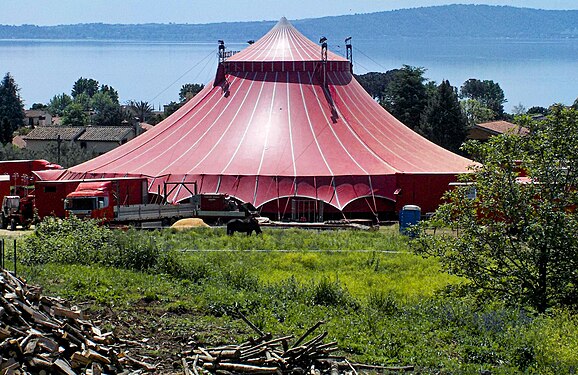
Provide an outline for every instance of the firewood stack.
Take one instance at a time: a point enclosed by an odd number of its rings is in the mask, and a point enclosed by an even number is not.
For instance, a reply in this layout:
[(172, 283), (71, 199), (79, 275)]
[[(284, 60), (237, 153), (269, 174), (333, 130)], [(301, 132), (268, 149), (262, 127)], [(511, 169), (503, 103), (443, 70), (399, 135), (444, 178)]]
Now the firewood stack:
[(334, 357), (330, 354), (337, 350), (336, 342), (323, 343), (323, 339), (327, 336), (327, 331), (305, 341), (323, 322), (319, 322), (311, 328), (290, 346), (290, 342), (294, 337), (293, 335), (273, 338), (271, 334), (265, 334), (243, 317), (244, 319), (260, 336), (239, 345), (230, 345), (208, 348), (201, 347), (184, 354), (188, 355), (183, 360), (183, 366), (186, 374), (198, 374), (203, 371), (211, 373), (256, 373), (271, 374), (284, 372), (303, 373), (313, 368), (326, 372), (331, 370), (331, 360), (343, 357)]
[(0, 374), (90, 374), (94, 375), (105, 374), (129, 374), (137, 368), (141, 371), (154, 371), (155, 367), (117, 351), (116, 339), (111, 332), (104, 333), (89, 321), (84, 319), (82, 312), (77, 309), (65, 307), (64, 301), (42, 295), (39, 287), (29, 286), (21, 279), (16, 277), (6, 270), (0, 270)]
[(413, 371), (415, 366), (399, 366), (401, 367), (369, 365), (349, 362), (345, 357), (333, 354), (338, 350), (337, 342), (322, 343), (328, 332), (323, 332), (311, 338), (311, 335), (325, 322), (319, 321), (293, 342), (294, 335), (273, 338), (270, 333), (264, 333), (244, 316), (241, 312), (237, 311), (238, 316), (243, 320), (257, 333), (258, 337), (238, 345), (226, 345), (217, 347), (205, 348), (200, 347), (183, 353), (182, 364), (185, 375), (217, 374), (221, 375), (236, 374), (253, 374), (332, 375), (357, 375), (361, 373), (385, 373)]

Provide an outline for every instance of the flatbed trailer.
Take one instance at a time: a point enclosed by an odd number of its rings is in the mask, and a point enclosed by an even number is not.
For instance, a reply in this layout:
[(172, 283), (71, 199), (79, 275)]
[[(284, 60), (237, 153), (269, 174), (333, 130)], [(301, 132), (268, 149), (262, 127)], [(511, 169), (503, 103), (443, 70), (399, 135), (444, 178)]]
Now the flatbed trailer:
[(196, 206), (189, 204), (164, 205), (160, 204), (139, 204), (141, 205), (121, 206), (115, 206), (114, 211), (114, 216), (111, 220), (112, 224), (126, 223), (138, 226), (142, 223), (156, 221), (162, 222), (163, 226), (167, 226), (173, 222), (181, 218), (189, 218), (193, 217), (205, 219), (220, 218), (224, 219), (243, 218), (247, 215), (242, 211), (210, 211), (197, 209)]

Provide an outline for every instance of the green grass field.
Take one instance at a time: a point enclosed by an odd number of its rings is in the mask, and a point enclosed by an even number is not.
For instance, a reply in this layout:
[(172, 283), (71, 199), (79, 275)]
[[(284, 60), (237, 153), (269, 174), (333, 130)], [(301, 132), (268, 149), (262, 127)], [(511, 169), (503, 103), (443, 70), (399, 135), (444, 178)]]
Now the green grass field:
[[(86, 306), (96, 315), (105, 310), (146, 322), (141, 324), (146, 333), (147, 326), (203, 345), (245, 340), (251, 332), (235, 313), (237, 308), (262, 329), (276, 334), (301, 333), (318, 320), (324, 320), (329, 339), (338, 341), (341, 353), (354, 361), (375, 364), (414, 365), (418, 374), (476, 374), (486, 368), (494, 374), (551, 374), (574, 373), (578, 368), (578, 318), (568, 311), (554, 311), (542, 316), (535, 316), (520, 308), (507, 307), (497, 302), (482, 304), (448, 291), (465, 281), (441, 272), (436, 261), (411, 254), (408, 240), (398, 234), (395, 226), (373, 232), (351, 231), (333, 231), (327, 232), (267, 229), (261, 237), (226, 236), (223, 229), (199, 229), (181, 232), (117, 232), (74, 222), (69, 224), (42, 228), (30, 237), (19, 239), (19, 272), (31, 282), (42, 285), (46, 293), (63, 297)], [(178, 356), (172, 346), (150, 354), (168, 357)]]

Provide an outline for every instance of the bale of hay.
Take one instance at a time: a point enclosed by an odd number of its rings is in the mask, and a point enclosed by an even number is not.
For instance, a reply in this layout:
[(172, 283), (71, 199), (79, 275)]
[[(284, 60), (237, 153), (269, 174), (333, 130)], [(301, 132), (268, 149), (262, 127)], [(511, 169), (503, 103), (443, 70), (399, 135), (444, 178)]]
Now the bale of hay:
[(171, 228), (180, 229), (185, 229), (203, 227), (210, 227), (200, 218), (184, 218), (186, 219), (181, 219), (174, 223), (171, 227)]

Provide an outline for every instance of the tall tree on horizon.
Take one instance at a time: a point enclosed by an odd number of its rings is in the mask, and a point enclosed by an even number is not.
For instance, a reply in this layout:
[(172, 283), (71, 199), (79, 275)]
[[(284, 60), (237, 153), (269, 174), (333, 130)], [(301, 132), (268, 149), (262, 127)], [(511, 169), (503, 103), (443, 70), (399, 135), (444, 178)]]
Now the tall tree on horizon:
[(427, 91), (425, 83), (427, 80), (423, 75), (426, 70), (422, 67), (415, 67), (404, 65), (395, 75), (385, 90), (382, 105), (395, 117), (407, 126), (413, 129), (419, 125), (422, 112), (427, 104)]
[(431, 96), (421, 118), (420, 123), (416, 130), (425, 137), (438, 145), (447, 149), (453, 152), (459, 152), (460, 147), (466, 138), (468, 121), (462, 110), (457, 93), (457, 89), (452, 86), (448, 80), (444, 80), (437, 88), (436, 92)]
[(393, 79), (397, 73), (398, 73), (399, 69), (388, 70), (388, 71), (384, 73), (380, 72), (369, 72), (364, 74), (358, 75), (354, 75), (356, 79), (362, 86), (366, 91), (366, 92), (380, 103), (384, 103), (384, 95), (388, 85)]
[(92, 98), (99, 88), (99, 82), (91, 78), (91, 79), (80, 77), (74, 84), (71, 92), (71, 96), (75, 99), (82, 94), (86, 94), (90, 98)]
[(13, 132), (24, 124), (25, 115), (23, 102), (19, 94), (19, 88), (10, 73), (6, 73), (3, 79), (0, 83), (0, 124), (2, 128), (0, 132), (0, 141), (4, 144), (12, 142)]
[(465, 81), (460, 90), (460, 97), (463, 99), (473, 99), (479, 101), (484, 106), (494, 112), (494, 119), (503, 119), (505, 115), (503, 106), (507, 101), (504, 93), (499, 84), (491, 80), (480, 80), (472, 78)]

